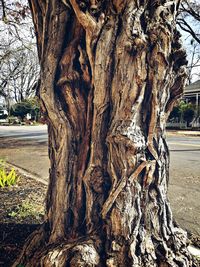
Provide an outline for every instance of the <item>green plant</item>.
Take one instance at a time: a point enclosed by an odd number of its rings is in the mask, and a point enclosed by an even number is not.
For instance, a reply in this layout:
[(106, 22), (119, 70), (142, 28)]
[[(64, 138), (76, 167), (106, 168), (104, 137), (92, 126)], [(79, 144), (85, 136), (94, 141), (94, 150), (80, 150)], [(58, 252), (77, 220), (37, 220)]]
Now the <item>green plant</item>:
[(188, 125), (193, 120), (195, 113), (195, 109), (193, 105), (194, 104), (189, 103), (185, 103), (183, 100), (179, 102), (177, 106), (174, 107), (169, 117), (170, 120), (177, 119), (179, 120), (177, 121), (186, 121)]
[(5, 165), (3, 160), (0, 160), (0, 187), (4, 188), (6, 186), (10, 186), (16, 184), (19, 179), (19, 177), (16, 173), (15, 169), (13, 168), (9, 171), (8, 172), (5, 168)]
[(11, 115), (20, 117), (23, 120), (27, 114), (31, 112), (32, 108), (31, 103), (30, 103), (25, 100), (24, 101), (14, 104), (11, 109)]
[(19, 117), (23, 120), (25, 119), (25, 117), (28, 113), (31, 114), (32, 119), (36, 120), (37, 121), (40, 115), (39, 101), (38, 100), (35, 96), (34, 98), (26, 99), (13, 105), (11, 109), (11, 115)]
[(37, 219), (39, 219), (39, 217), (44, 215), (44, 212), (43, 207), (37, 204), (31, 204), (29, 200), (25, 200), (22, 204), (18, 205), (14, 208), (15, 209), (11, 211), (7, 214), (11, 217), (14, 217), (20, 220), (22, 219), (22, 220), (28, 217), (33, 217)]

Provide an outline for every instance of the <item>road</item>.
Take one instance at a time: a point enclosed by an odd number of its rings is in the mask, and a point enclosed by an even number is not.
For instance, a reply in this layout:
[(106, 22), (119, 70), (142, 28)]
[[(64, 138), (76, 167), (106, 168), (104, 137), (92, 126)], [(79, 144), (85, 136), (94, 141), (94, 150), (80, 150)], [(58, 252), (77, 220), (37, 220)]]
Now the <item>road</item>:
[[(170, 167), (172, 177), (177, 170), (179, 175), (189, 176), (196, 177), (200, 175), (200, 136), (192, 137), (188, 136), (184, 136), (168, 135), (167, 139), (170, 150), (171, 166)], [(48, 141), (47, 132), (47, 128), (45, 125), (39, 126), (12, 126), (8, 127), (0, 126), (0, 141), (1, 139), (0, 148), (0, 157), (4, 156), (2, 150), (12, 148), (12, 151), (16, 148), (22, 147), (24, 151), (24, 149), (32, 145), (37, 145), (37, 149), (41, 148), (38, 145), (42, 147), (46, 147)], [(6, 155), (7, 159), (12, 162), (13, 153), (10, 156)], [(47, 157), (47, 149), (45, 149), (46, 155)], [(48, 173), (44, 176), (48, 176)], [(28, 154), (31, 156), (31, 153)]]
[(174, 136), (168, 135), (167, 140), (168, 140), (168, 144), (170, 151), (170, 168), (172, 173), (176, 172), (177, 169), (180, 176), (182, 174), (185, 176), (191, 176), (195, 177), (200, 176), (200, 136)]
[[(197, 233), (200, 235), (200, 156), (200, 136), (185, 136), (173, 134), (168, 134), (167, 137), (168, 143), (170, 150), (170, 173), (169, 196), (173, 212), (175, 218), (182, 227)], [(32, 173), (48, 181), (49, 164), (47, 142), (47, 126), (10, 126), (8, 127), (0, 126), (0, 158), (4, 158), (9, 162), (17, 166), (22, 167)]]
[(190, 229), (191, 231), (200, 235), (200, 136), (192, 136), (168, 135), (168, 143), (170, 151), (170, 174), (169, 191), (168, 193), (174, 216), (177, 221), (183, 228)]
[(0, 138), (2, 137), (11, 138), (17, 140), (27, 140), (31, 141), (33, 140), (39, 143), (45, 141), (46, 143), (48, 138), (47, 133), (47, 126), (45, 125), (41, 125), (37, 126), (0, 126)]
[(2, 158), (18, 167), (20, 167), (43, 179), (48, 180), (49, 167), (48, 150), (47, 145), (48, 141), (47, 132), (47, 125), (41, 125), (39, 126), (0, 126), (0, 158)]

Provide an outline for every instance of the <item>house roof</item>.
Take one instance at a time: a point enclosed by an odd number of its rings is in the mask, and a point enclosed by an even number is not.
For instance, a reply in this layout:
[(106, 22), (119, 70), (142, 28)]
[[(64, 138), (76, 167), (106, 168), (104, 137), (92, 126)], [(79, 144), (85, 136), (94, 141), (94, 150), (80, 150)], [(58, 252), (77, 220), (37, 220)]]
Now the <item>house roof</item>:
[(184, 92), (185, 93), (200, 92), (200, 80), (197, 81), (185, 87)]

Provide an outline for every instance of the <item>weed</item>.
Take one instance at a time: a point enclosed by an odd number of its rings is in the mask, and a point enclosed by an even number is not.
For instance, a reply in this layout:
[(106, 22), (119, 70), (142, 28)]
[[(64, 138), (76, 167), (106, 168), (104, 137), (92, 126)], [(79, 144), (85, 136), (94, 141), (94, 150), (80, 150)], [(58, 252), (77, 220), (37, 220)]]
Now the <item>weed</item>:
[(27, 201), (22, 202), (22, 204), (16, 206), (14, 210), (10, 211), (8, 214), (8, 216), (18, 218), (16, 219), (22, 220), (28, 217), (33, 217), (37, 219), (44, 215), (43, 207), (42, 207), (39, 205), (30, 203), (30, 200), (25, 200)]
[(0, 187), (4, 188), (5, 186), (9, 186), (8, 187), (12, 185), (16, 184), (19, 179), (19, 177), (16, 173), (15, 169), (13, 168), (9, 171), (6, 170), (5, 166), (5, 162), (2, 160), (0, 160)]

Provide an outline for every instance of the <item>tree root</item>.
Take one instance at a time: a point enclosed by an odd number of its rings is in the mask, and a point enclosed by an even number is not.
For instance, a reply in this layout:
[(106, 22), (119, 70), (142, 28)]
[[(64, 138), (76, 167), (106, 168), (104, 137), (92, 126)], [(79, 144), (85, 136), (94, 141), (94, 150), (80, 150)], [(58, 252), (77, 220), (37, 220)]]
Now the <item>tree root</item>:
[[(158, 241), (152, 239), (151, 237), (143, 236), (144, 239), (139, 242), (137, 238), (129, 244), (121, 244), (117, 241), (112, 241), (111, 249), (107, 251), (106, 246), (104, 246), (99, 236), (93, 236), (72, 240), (58, 240), (57, 243), (51, 244), (45, 242), (44, 226), (34, 232), (27, 241), (21, 254), (18, 260), (14, 263), (12, 267), (24, 266), (29, 267), (64, 267), (68, 266), (73, 267), (106, 267), (104, 266), (113, 267), (122, 267), (126, 266), (143, 267), (180, 267), (178, 266), (188, 267), (192, 266), (192, 261), (187, 248), (184, 232), (180, 229), (176, 228), (173, 236), (166, 242), (163, 240)], [(105, 255), (102, 257), (102, 252)], [(138, 253), (140, 250), (140, 256)]]
[(66, 266), (75, 267), (81, 267), (88, 266), (86, 267), (100, 266), (100, 257), (97, 251), (98, 249), (95, 240), (96, 237), (75, 240), (71, 241), (67, 240), (58, 240), (58, 242), (53, 244), (49, 244), (45, 242), (45, 236), (44, 225), (41, 228), (37, 230), (30, 236), (25, 245), (18, 259), (13, 263), (12, 267), (24, 266), (29, 267), (51, 267), (49, 266), (62, 267)]

